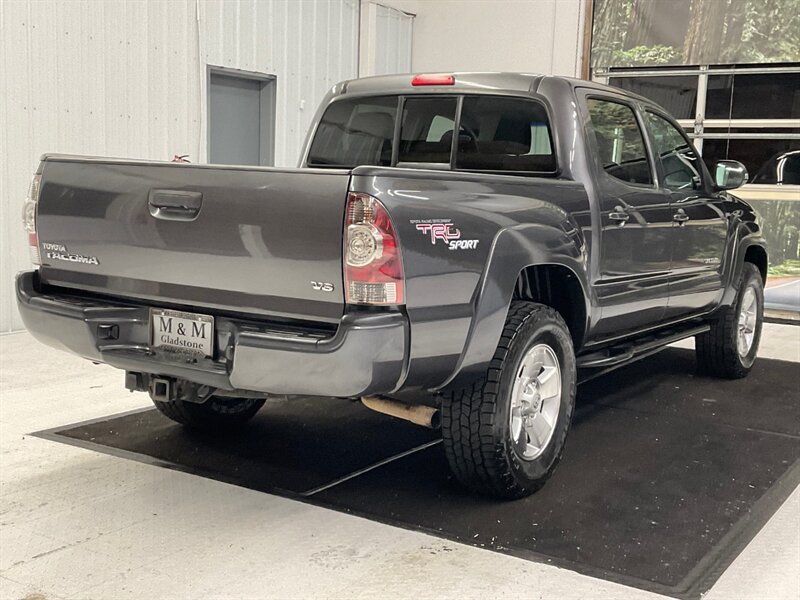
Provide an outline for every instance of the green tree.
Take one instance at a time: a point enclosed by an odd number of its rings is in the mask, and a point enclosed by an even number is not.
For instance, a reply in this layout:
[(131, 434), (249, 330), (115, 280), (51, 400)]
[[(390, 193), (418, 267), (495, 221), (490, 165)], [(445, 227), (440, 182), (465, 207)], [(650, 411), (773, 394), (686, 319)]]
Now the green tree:
[(800, 0), (595, 0), (592, 48), (592, 66), (602, 68), (651, 64), (710, 64), (800, 62)]
[(613, 57), (615, 52), (622, 49), (623, 38), (629, 22), (632, 0), (594, 0), (594, 12), (591, 57), (592, 67), (607, 68), (613, 66)]
[(721, 52), (725, 23), (725, 15), (728, 9), (730, 0), (691, 0), (689, 25), (684, 42), (683, 59), (684, 64), (704, 64), (717, 62)]

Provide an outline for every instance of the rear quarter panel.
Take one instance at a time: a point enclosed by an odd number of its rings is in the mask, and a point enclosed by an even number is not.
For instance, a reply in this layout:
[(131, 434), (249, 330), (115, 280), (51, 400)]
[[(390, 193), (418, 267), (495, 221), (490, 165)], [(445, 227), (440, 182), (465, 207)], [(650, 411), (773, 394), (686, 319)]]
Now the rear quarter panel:
[[(449, 382), (456, 373), (465, 374), (479, 371), (491, 358), (498, 343), (517, 277), (523, 268), (532, 264), (561, 264), (575, 272), (585, 289), (590, 239), (590, 214), (588, 197), (582, 185), (572, 181), (514, 176), (360, 167), (353, 172), (351, 190), (373, 194), (387, 207), (400, 239), (406, 282), (407, 311), (411, 327), (409, 366), (404, 389), (436, 388)], [(459, 233), (459, 241), (477, 241), (452, 250), (444, 240), (433, 238), (427, 224), (447, 223), (451, 234)]]

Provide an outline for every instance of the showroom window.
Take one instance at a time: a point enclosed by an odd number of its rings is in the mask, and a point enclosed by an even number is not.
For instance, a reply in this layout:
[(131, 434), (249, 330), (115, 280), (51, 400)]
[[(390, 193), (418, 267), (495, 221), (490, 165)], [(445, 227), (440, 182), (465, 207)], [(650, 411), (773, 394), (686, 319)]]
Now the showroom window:
[(800, 312), (800, 64), (798, 57), (798, 29), (796, 0), (592, 0), (586, 4), (591, 33), (585, 41), (585, 76), (644, 96), (663, 106), (682, 126), (708, 166), (722, 159), (736, 160), (746, 165), (750, 182), (733, 193), (750, 202), (762, 216), (763, 230), (769, 246), (769, 275), (765, 297), (767, 308)]
[(784, 311), (800, 311), (800, 296), (787, 294), (785, 286), (800, 278), (800, 63), (784, 63), (771, 66), (687, 66), (618, 68), (597, 72), (599, 80), (654, 100), (670, 112), (690, 137), (708, 167), (723, 159), (736, 160), (744, 164), (749, 174), (749, 183), (733, 193), (750, 202), (762, 216), (764, 232), (769, 248), (769, 279), (765, 298), (767, 308)]
[(647, 97), (662, 105), (685, 128), (708, 165), (722, 159), (740, 160), (748, 169), (752, 183), (754, 178), (768, 162), (785, 153), (800, 150), (800, 65), (775, 67), (714, 67), (612, 70), (606, 74), (609, 84)]

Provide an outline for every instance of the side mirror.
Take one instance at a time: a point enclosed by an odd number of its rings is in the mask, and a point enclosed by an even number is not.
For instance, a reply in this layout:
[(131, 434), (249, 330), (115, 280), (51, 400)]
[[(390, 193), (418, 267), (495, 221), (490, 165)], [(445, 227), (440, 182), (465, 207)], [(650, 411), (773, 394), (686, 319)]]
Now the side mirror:
[(714, 168), (714, 179), (717, 190), (728, 190), (738, 188), (747, 182), (749, 175), (745, 166), (740, 162), (733, 160), (720, 160), (715, 163)]

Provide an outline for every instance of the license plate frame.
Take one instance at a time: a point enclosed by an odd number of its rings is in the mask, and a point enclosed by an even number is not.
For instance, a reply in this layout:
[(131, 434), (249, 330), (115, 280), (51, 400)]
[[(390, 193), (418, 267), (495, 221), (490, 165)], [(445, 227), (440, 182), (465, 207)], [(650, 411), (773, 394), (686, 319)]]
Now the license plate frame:
[(215, 336), (214, 317), (210, 315), (169, 309), (155, 309), (151, 308), (149, 317), (150, 345), (151, 350), (159, 350), (167, 352), (206, 358), (213, 358)]

